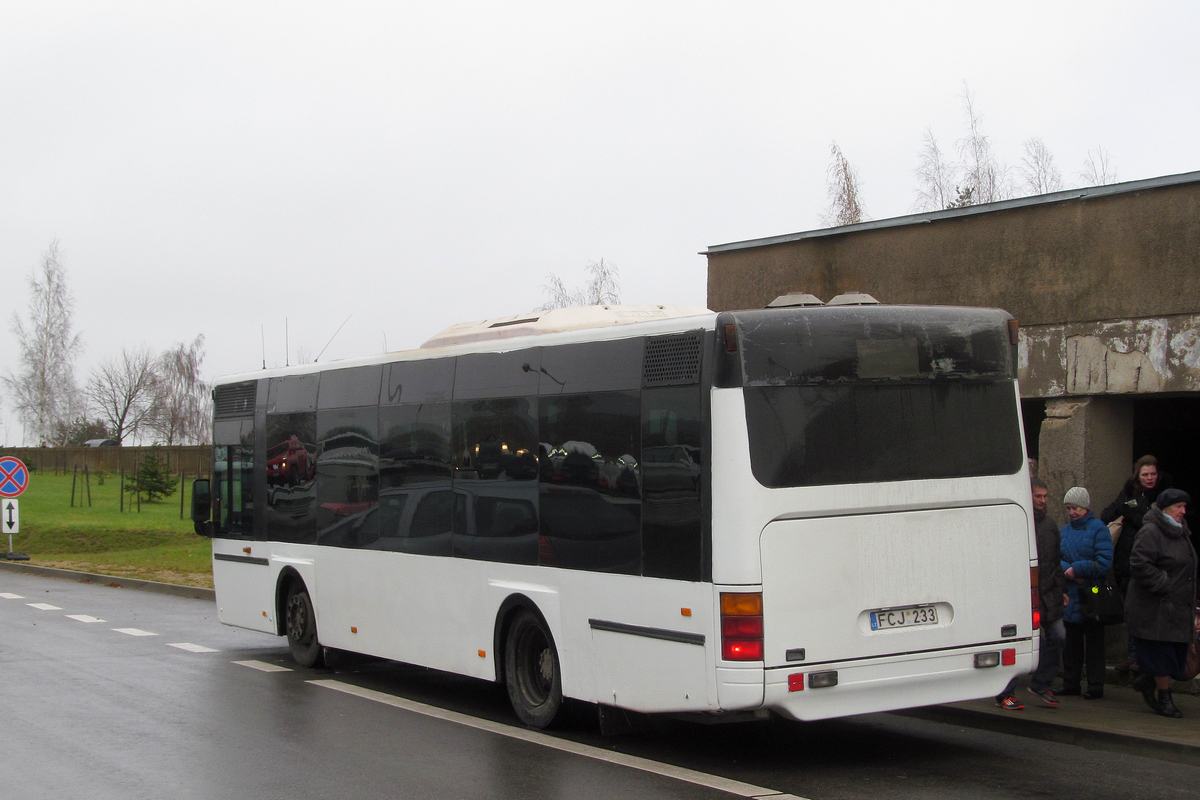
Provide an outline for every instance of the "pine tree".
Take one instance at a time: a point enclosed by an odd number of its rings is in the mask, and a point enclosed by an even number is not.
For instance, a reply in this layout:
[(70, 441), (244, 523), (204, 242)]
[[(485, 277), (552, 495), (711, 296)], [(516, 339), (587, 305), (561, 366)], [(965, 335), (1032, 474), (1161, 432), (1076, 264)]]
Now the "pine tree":
[(173, 476), (167, 470), (160, 456), (158, 447), (152, 447), (149, 452), (144, 453), (138, 467), (137, 474), (126, 483), (126, 491), (143, 493), (148, 502), (152, 501), (157, 497), (165, 498), (173, 494), (176, 488), (176, 483)]

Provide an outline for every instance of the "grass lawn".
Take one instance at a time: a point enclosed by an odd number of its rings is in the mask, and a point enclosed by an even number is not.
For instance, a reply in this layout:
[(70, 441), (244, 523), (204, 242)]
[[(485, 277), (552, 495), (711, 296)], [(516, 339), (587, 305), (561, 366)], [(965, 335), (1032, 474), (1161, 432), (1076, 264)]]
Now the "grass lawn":
[[(13, 550), (28, 554), (32, 564), (203, 587), (212, 587), (210, 540), (196, 535), (190, 518), (190, 479), (184, 488), (184, 519), (180, 518), (179, 487), (171, 497), (150, 503), (142, 500), (140, 514), (135, 497), (127, 492), (124, 513), (120, 508), (120, 479), (116, 474), (90, 475), (91, 504), (89, 508), (82, 472), (75, 481), (75, 500), (72, 508), (72, 475), (32, 473), (28, 489), (20, 497), (20, 532), (13, 536)], [(7, 537), (0, 537), (0, 545), (7, 549)]]

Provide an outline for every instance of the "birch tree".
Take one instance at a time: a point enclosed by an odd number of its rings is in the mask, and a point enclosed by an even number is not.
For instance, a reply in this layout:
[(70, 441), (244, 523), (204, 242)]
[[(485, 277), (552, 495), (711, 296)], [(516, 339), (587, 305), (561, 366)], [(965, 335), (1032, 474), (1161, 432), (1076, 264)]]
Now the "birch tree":
[(562, 308), (591, 305), (620, 305), (619, 269), (615, 265), (602, 258), (598, 261), (589, 262), (586, 267), (589, 277), (581, 287), (570, 289), (558, 275), (552, 274), (547, 277), (548, 284), (542, 288), (549, 298), (547, 302), (535, 310), (539, 312)]
[(1030, 138), (1024, 144), (1024, 154), (1020, 171), (1024, 180), (1024, 188), (1030, 196), (1058, 191), (1063, 188), (1061, 174), (1054, 162), (1053, 155), (1040, 138)]
[(150, 423), (160, 442), (167, 445), (182, 444), (205, 444), (211, 442), (211, 387), (202, 377), (201, 368), (204, 357), (204, 334), (199, 334), (191, 343), (178, 343), (160, 355), (157, 365), (159, 387), (156, 410)]
[(865, 210), (860, 197), (860, 184), (857, 172), (837, 144), (833, 141), (830, 148), (831, 162), (827, 170), (827, 196), (830, 204), (827, 209), (821, 216), (821, 223), (828, 227), (856, 224), (863, 221), (865, 217)]
[(1115, 166), (1112, 162), (1110, 154), (1105, 151), (1103, 147), (1098, 147), (1094, 154), (1089, 148), (1083, 170), (1079, 173), (1079, 177), (1085, 186), (1098, 186), (1110, 184), (1118, 181)]
[(10, 401), (24, 428), (26, 441), (59, 443), (56, 435), (69, 427), (69, 422), (82, 412), (82, 398), (74, 378), (74, 364), (83, 347), (80, 336), (72, 331), (74, 303), (66, 284), (66, 275), (59, 251), (58, 241), (54, 239), (49, 246), (38, 269), (29, 280), (30, 297), (26, 320), (13, 313), (11, 329), (19, 349), (19, 371), (15, 374), (9, 372), (3, 379)]

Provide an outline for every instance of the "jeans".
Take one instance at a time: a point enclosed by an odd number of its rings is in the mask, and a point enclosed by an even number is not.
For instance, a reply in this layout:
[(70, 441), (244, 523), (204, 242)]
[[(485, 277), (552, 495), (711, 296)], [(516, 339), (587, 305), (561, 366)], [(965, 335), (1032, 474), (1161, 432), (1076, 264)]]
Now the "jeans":
[(1043, 622), (1040, 629), (1040, 653), (1038, 665), (1032, 674), (1030, 685), (1035, 692), (1041, 693), (1050, 689), (1056, 676), (1064, 650), (1066, 635), (1064, 621), (1060, 618), (1049, 622)]

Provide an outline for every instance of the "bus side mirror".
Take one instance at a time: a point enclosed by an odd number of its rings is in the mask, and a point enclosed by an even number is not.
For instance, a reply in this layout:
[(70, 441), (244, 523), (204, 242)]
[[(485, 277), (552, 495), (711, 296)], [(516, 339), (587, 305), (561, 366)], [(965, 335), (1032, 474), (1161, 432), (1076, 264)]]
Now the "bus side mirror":
[(211, 531), (208, 523), (211, 515), (211, 508), (212, 500), (209, 479), (198, 479), (193, 481), (192, 488), (192, 507), (191, 514), (196, 533), (202, 536), (211, 537)]

